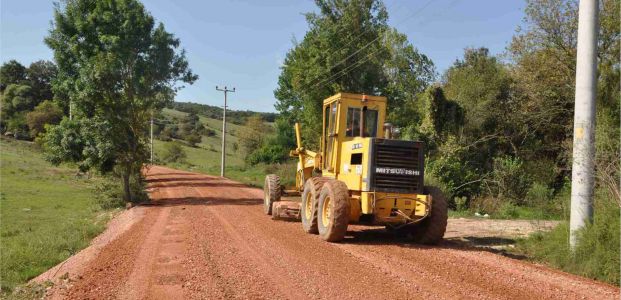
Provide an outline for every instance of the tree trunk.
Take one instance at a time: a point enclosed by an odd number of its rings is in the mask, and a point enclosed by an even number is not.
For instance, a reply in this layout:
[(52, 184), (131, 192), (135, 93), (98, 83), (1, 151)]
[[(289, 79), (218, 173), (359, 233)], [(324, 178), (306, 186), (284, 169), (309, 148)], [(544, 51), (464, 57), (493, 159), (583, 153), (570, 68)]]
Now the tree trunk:
[(130, 177), (131, 173), (129, 168), (127, 168), (123, 171), (122, 180), (123, 180), (124, 200), (127, 202), (131, 202), (132, 198), (130, 186)]

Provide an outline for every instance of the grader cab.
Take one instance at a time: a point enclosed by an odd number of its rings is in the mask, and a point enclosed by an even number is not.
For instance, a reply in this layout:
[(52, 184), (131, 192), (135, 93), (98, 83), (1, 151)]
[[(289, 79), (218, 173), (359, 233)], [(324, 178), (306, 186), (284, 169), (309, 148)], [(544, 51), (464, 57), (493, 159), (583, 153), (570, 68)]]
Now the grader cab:
[(289, 154), (298, 158), (295, 187), (287, 189), (281, 186), (278, 176), (271, 174), (266, 176), (264, 188), (264, 211), (275, 219), (284, 218), (301, 219), (303, 228), (306, 232), (319, 235), (326, 241), (335, 242), (344, 239), (349, 224), (383, 225), (396, 233), (408, 235), (419, 243), (434, 244), (441, 240), (445, 232), (447, 221), (447, 203), (438, 188), (424, 186), (424, 144), (420, 142), (390, 139), (391, 130), (384, 125), (386, 114), (386, 97), (339, 93), (323, 101), (323, 126), (320, 151), (316, 152), (305, 149), (302, 144), (299, 124), (295, 124), (297, 148)]

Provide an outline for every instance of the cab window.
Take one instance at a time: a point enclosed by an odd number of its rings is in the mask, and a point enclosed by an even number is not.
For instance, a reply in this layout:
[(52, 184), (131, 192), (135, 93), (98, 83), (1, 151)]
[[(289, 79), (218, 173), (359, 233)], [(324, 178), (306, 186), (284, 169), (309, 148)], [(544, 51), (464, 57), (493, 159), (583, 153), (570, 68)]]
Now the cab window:
[(378, 111), (376, 110), (370, 110), (365, 108), (363, 111), (364, 119), (364, 136), (367, 137), (376, 137), (377, 135), (377, 131), (378, 125), (377, 127), (378, 119)]
[(346, 121), (346, 135), (347, 137), (351, 137), (360, 136), (360, 125), (361, 109), (359, 108), (355, 108), (349, 107), (348, 109)]
[(368, 110), (366, 106), (362, 108), (350, 107), (348, 109), (346, 120), (346, 137), (376, 137), (377, 133), (378, 111), (369, 109)]

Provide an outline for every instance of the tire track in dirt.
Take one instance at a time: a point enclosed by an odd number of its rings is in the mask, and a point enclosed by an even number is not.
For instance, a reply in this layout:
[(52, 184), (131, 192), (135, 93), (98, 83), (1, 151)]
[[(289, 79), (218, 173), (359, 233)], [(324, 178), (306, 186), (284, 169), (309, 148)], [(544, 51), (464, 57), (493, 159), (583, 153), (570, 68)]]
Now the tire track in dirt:
[(305, 234), (298, 223), (271, 220), (262, 210), (262, 191), (221, 178), (152, 166), (148, 174), (152, 200), (144, 218), (118, 239), (109, 244), (86, 268), (87, 272), (63, 295), (67, 298), (78, 299), (118, 298), (125, 299), (352, 299), (559, 299), (619, 299), (619, 288), (544, 267), (504, 257), (482, 250), (455, 246), (449, 242), (437, 247), (418, 246), (399, 240), (379, 229), (352, 225), (345, 240), (338, 244), (324, 243), (318, 236)]

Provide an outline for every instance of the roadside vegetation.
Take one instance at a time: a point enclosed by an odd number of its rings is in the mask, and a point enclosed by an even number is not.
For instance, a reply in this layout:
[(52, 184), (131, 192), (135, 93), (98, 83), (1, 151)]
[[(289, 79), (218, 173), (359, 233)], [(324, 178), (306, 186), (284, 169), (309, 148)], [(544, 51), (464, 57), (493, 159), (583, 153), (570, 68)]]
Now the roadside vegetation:
[(0, 299), (12, 292), (16, 286), (20, 285), (66, 259), (88, 245), (90, 241), (104, 229), (107, 222), (116, 209), (124, 205), (120, 187), (106, 178), (76, 172), (73, 166), (52, 166), (44, 160), (40, 148), (35, 143), (5, 138), (0, 138), (0, 173), (2, 190), (0, 194), (0, 217), (2, 224), (0, 231), (0, 243), (2, 247), (0, 254)]

